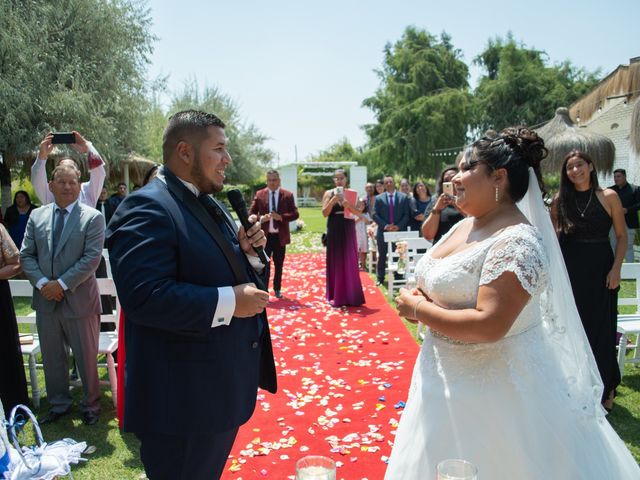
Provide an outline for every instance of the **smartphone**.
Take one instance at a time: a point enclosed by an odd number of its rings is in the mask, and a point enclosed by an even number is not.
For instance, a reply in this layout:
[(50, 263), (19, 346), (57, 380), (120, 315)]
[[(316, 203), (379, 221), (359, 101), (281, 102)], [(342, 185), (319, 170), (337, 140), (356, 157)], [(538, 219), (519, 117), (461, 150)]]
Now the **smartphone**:
[(336, 187), (336, 194), (339, 195), (343, 195), (344, 193), (344, 187), (340, 186)]
[(452, 182), (443, 182), (442, 186), (443, 188), (443, 193), (452, 197), (454, 196), (454, 191)]
[(69, 132), (65, 132), (63, 133), (53, 133), (52, 144), (71, 144), (76, 143), (75, 133)]

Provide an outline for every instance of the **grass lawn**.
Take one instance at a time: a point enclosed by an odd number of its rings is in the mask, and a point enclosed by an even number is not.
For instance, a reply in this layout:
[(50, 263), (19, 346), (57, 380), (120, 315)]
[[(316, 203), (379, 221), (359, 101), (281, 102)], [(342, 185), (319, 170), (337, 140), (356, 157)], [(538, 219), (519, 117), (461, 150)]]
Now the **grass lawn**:
[[(81, 391), (78, 387), (73, 390), (75, 406), (72, 413), (53, 425), (46, 425), (42, 427), (45, 440), (51, 441), (66, 437), (82, 440), (97, 447), (96, 452), (89, 457), (89, 461), (73, 468), (74, 478), (78, 480), (138, 479), (143, 472), (139, 459), (138, 442), (132, 434), (120, 434), (115, 417), (115, 412), (108, 387), (103, 387), (102, 406), (102, 414), (98, 425), (88, 427), (83, 425), (77, 407), (81, 397)], [(640, 368), (627, 365), (614, 410), (607, 418), (629, 447), (637, 461), (640, 460)], [(305, 228), (300, 232), (294, 232), (288, 252), (322, 252), (320, 237), (325, 230), (326, 221), (322, 216), (319, 208), (300, 208), (300, 217), (305, 223)], [(29, 299), (16, 299), (15, 304), (18, 314), (25, 315), (30, 312)], [(623, 282), (621, 295), (630, 297), (635, 287), (632, 282)], [(23, 444), (31, 446), (34, 442), (32, 432), (28, 429), (23, 435)], [(45, 398), (36, 414), (44, 415), (49, 407)], [(415, 338), (415, 326), (405, 322), (411, 333)], [(45, 384), (41, 369), (39, 374), (41, 386)], [(100, 370), (101, 378), (107, 379), (106, 370)], [(382, 291), (386, 294), (386, 288), (382, 286)]]

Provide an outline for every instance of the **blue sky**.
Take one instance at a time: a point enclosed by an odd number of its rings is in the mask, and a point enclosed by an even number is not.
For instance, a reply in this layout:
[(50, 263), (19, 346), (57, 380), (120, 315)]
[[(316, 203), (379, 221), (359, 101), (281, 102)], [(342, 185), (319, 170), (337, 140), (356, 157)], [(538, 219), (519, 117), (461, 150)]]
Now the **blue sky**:
[[(364, 145), (366, 138), (360, 126), (374, 120), (371, 111), (361, 107), (362, 100), (373, 94), (380, 82), (374, 71), (382, 65), (384, 45), (399, 39), (408, 24), (436, 34), (446, 30), (468, 64), (483, 50), (489, 38), (505, 36), (510, 30), (518, 41), (546, 52), (553, 63), (569, 59), (575, 65), (591, 70), (599, 68), (606, 74), (640, 54), (639, 0), (579, 1), (569, 0), (500, 3), (463, 0), (428, 1), (408, 0), (385, 1), (325, 0), (321, 2), (236, 0), (227, 2), (198, 0), (150, 0), (148, 4), (153, 22), (152, 31), (158, 38), (148, 72), (150, 78), (168, 74), (169, 91), (179, 91), (185, 82), (195, 78), (200, 85), (216, 86), (236, 101), (244, 119), (255, 124), (270, 139), (268, 145), (284, 164), (294, 160), (295, 154), (301, 161), (345, 137), (355, 146)], [(470, 80), (473, 87), (481, 71), (472, 67)]]

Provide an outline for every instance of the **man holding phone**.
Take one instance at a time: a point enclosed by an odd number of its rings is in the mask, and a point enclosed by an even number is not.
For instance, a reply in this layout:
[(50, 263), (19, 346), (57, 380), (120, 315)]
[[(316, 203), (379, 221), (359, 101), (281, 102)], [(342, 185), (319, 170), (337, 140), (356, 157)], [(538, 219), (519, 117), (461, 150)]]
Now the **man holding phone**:
[[(286, 249), (286, 245), (290, 243), (290, 237), (289, 222), (298, 219), (299, 215), (292, 192), (281, 188), (279, 173), (275, 170), (269, 170), (266, 175), (267, 187), (258, 191), (253, 200), (249, 213), (257, 215), (260, 219), (263, 230), (267, 238), (267, 244), (264, 251), (273, 259), (275, 272), (273, 285), (275, 296), (281, 299), (281, 282)], [(269, 265), (267, 265), (265, 275), (268, 287), (269, 277)]]
[[(78, 153), (87, 154), (87, 163), (90, 174), (90, 181), (82, 183), (79, 198), (80, 202), (91, 207), (95, 208), (106, 177), (105, 162), (92, 144), (88, 141), (77, 131), (66, 133), (55, 133), (49, 132), (44, 138), (40, 144), (38, 155), (31, 169), (31, 182), (37, 195), (43, 206), (54, 201), (53, 193), (49, 190), (46, 171), (46, 162), (55, 144), (67, 144)], [(78, 169), (77, 164), (73, 159), (65, 158), (58, 164), (67, 164)]]

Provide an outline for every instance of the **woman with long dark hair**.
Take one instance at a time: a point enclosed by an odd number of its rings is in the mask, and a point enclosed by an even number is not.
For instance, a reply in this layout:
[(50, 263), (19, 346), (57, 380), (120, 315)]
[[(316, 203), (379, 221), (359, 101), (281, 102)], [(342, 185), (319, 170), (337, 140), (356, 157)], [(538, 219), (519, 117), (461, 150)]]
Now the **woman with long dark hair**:
[(443, 184), (446, 182), (451, 182), (453, 178), (458, 172), (458, 167), (454, 165), (449, 165), (444, 167), (439, 177), (436, 190), (437, 198), (430, 206), (426, 213), (426, 221), (422, 224), (421, 231), (424, 238), (431, 241), (435, 244), (456, 224), (465, 217), (456, 206), (455, 196), (443, 191)]
[(359, 276), (357, 239), (354, 220), (346, 218), (344, 214), (347, 210), (357, 216), (361, 213), (358, 208), (347, 200), (344, 195), (344, 190), (347, 186), (347, 178), (344, 169), (337, 169), (334, 174), (334, 180), (335, 188), (326, 191), (323, 197), (322, 215), (327, 218), (326, 279), (326, 298), (333, 307), (346, 305), (359, 306), (365, 302), (362, 286)]
[(409, 222), (409, 226), (412, 231), (419, 231), (426, 217), (427, 209), (432, 205), (433, 198), (429, 189), (423, 181), (417, 181), (414, 185), (412, 191), (413, 195), (409, 199), (411, 211), (411, 217)]
[[(620, 281), (621, 269), (627, 245), (627, 236), (622, 206), (618, 196), (613, 190), (600, 188), (593, 160), (584, 152), (573, 150), (565, 157), (561, 170), (560, 188), (552, 206), (552, 218), (559, 236), (560, 244), (580, 316), (604, 384), (603, 405), (608, 409), (612, 408), (615, 391), (621, 380), (616, 354), (617, 297)], [(616, 241), (615, 255), (611, 248), (608, 235), (612, 225), (615, 233)]]
[(31, 202), (28, 192), (19, 189), (14, 195), (14, 200), (12, 205), (7, 208), (4, 220), (12, 240), (19, 250), (21, 247), (27, 222), (31, 212), (35, 207)]

